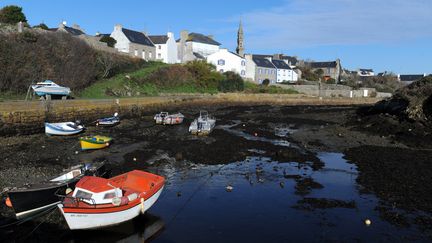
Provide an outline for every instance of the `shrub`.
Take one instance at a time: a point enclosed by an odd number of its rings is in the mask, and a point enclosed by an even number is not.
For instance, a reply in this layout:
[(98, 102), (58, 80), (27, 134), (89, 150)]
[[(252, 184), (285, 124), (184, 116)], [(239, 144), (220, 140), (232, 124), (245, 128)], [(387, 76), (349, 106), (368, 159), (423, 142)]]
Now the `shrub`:
[(6, 6), (0, 10), (0, 22), (2, 23), (15, 24), (21, 21), (22, 22), (27, 22), (26, 18), (23, 12), (21, 7), (13, 5), (9, 5), (11, 6)]
[(138, 79), (135, 81), (139, 84), (147, 84), (145, 83), (153, 84), (159, 87), (174, 87), (185, 84), (190, 83), (195, 81), (195, 79), (190, 71), (185, 67), (181, 65), (177, 64), (178, 65), (173, 65), (160, 68), (154, 71), (144, 78)]
[(242, 78), (237, 73), (229, 71), (224, 73), (225, 78), (219, 82), (218, 90), (222, 92), (228, 92), (243, 91), (244, 89), (244, 82)]
[(108, 43), (106, 44), (110, 47), (114, 47), (117, 42), (115, 39), (109, 36), (105, 36), (107, 35), (103, 36), (100, 40), (100, 42), (103, 42)]
[(33, 26), (33, 28), (37, 28), (45, 30), (48, 30), (49, 29), (47, 25), (43, 23), (41, 23), (38, 25)]
[(265, 79), (264, 81), (263, 79), (262, 85), (264, 86), (268, 86), (270, 84), (270, 80), (269, 79)]
[(329, 84), (336, 84), (336, 80), (332, 78), (330, 78), (326, 80), (326, 83)]

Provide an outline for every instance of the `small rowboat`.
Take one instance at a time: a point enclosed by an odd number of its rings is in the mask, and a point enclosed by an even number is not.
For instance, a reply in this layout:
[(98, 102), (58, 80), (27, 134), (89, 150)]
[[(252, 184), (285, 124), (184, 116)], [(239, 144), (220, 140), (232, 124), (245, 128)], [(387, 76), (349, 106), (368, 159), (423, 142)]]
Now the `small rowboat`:
[(189, 132), (192, 134), (197, 135), (207, 135), (211, 133), (215, 126), (216, 120), (215, 118), (209, 116), (207, 112), (208, 111), (200, 111), (200, 116), (192, 122), (189, 128)]
[(159, 197), (164, 187), (165, 179), (160, 176), (142, 171), (136, 170), (108, 179), (93, 177), (83, 177), (77, 184), (74, 191), (68, 194), (58, 206), (68, 225), (71, 230), (86, 229), (93, 229), (115, 225), (132, 219), (146, 212), (156, 201)]
[(162, 112), (160, 113), (155, 115), (154, 118), (156, 124), (171, 125), (181, 124), (182, 123), (184, 119), (184, 115), (180, 113), (174, 114), (169, 115), (168, 112)]
[(79, 138), (81, 147), (82, 150), (86, 150), (101, 149), (109, 146), (113, 138), (104, 136), (97, 135), (95, 136), (87, 136)]
[(48, 135), (62, 135), (64, 136), (77, 134), (83, 131), (84, 130), (84, 126), (79, 124), (78, 122), (65, 122), (61, 123), (45, 123), (45, 133)]
[(103, 118), (97, 120), (96, 122), (96, 126), (114, 126), (120, 123), (120, 118), (118, 117), (118, 113), (115, 113), (113, 117)]
[(8, 196), (6, 200), (6, 205), (14, 209), (16, 219), (23, 219), (54, 207), (62, 200), (55, 194), (61, 194), (66, 195), (66, 189), (69, 188), (73, 189), (78, 181), (85, 175), (103, 176), (107, 173), (104, 163), (96, 163), (94, 164), (88, 164), (75, 166), (70, 168), (57, 177), (50, 180), (34, 184), (24, 185), (18, 188), (13, 189), (7, 192)]

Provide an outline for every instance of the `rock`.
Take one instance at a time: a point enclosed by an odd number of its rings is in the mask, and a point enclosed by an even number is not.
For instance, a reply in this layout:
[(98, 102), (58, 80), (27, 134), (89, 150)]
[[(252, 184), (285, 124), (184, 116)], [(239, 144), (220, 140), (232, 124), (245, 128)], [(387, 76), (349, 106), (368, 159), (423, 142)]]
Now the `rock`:
[(226, 191), (228, 192), (232, 192), (233, 188), (234, 190), (233, 186), (229, 185), (226, 186)]

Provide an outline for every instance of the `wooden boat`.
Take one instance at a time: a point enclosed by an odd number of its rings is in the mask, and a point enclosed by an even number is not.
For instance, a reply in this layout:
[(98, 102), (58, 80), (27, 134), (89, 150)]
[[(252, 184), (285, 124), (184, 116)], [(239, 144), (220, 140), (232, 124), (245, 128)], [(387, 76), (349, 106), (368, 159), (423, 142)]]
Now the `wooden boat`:
[(114, 126), (119, 124), (120, 122), (120, 118), (118, 117), (118, 113), (116, 113), (111, 117), (98, 119), (96, 122), (96, 126)]
[(154, 118), (156, 124), (160, 124), (167, 125), (165, 124), (172, 125), (180, 124), (182, 123), (184, 119), (184, 115), (180, 113), (174, 114), (169, 115), (168, 112), (162, 112), (160, 113), (155, 115)]
[(192, 122), (189, 128), (189, 132), (195, 135), (206, 135), (210, 134), (214, 127), (215, 127), (216, 119), (212, 117), (209, 116), (207, 111), (200, 111), (200, 116)]
[(71, 230), (84, 229), (93, 229), (115, 225), (130, 220), (147, 211), (156, 201), (159, 197), (164, 187), (165, 180), (163, 177), (143, 171), (136, 170), (108, 179), (96, 177), (83, 177), (77, 184), (74, 191), (68, 194), (58, 206), (68, 225)]
[(83, 150), (88, 150), (101, 149), (107, 147), (111, 144), (112, 138), (110, 137), (97, 135), (95, 136), (88, 136), (82, 137), (79, 139), (82, 151)]
[(96, 163), (94, 164), (88, 164), (75, 166), (70, 168), (57, 177), (50, 180), (34, 184), (25, 185), (7, 192), (8, 197), (6, 200), (6, 204), (14, 210), (17, 219), (22, 219), (36, 214), (49, 209), (60, 203), (61, 199), (55, 194), (61, 194), (65, 195), (67, 188), (73, 189), (79, 180), (86, 175), (103, 176), (107, 173), (104, 163)]
[(62, 135), (64, 136), (77, 134), (83, 131), (84, 130), (84, 126), (83, 125), (79, 125), (78, 122), (73, 122), (53, 123), (47, 123), (46, 121), (45, 126), (45, 133), (48, 135)]

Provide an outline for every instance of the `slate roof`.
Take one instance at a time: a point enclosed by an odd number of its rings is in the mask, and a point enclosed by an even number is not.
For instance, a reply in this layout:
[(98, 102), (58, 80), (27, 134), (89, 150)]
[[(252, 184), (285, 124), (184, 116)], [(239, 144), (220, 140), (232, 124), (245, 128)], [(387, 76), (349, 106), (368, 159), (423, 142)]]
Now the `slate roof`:
[(412, 75), (400, 75), (399, 77), (400, 81), (405, 82), (410, 82), (419, 80), (425, 76), (423, 74), (419, 75), (415, 74), (410, 74)]
[(272, 63), (272, 62), (267, 59), (263, 58), (255, 57), (253, 57), (253, 60), (258, 67), (272, 68), (276, 68), (275, 67)]
[[(76, 29), (69, 27), (65, 26), (64, 29), (70, 34), (76, 36), (80, 35), (84, 35), (86, 34), (82, 31), (78, 29)], [(60, 28), (50, 28), (47, 30), (55, 32)]]
[(163, 35), (150, 35), (152, 36), (148, 36), (153, 43), (154, 44), (166, 44), (169, 38), (167, 37), (169, 36)]
[(241, 58), (245, 58), (243, 57), (242, 57), (236, 53), (234, 52), (229, 51), (229, 53), (230, 53), (237, 56)]
[(129, 40), (130, 41), (133, 43), (150, 46), (154, 46), (152, 42), (146, 35), (142, 33), (137, 31), (131, 30), (124, 28), (122, 28), (122, 31)]
[[(281, 55), (280, 59), (283, 60), (288, 60), (292, 65), (296, 65), (298, 61), (295, 57), (283, 55)], [(259, 58), (270, 58), (274, 59), (274, 56), (272, 55), (265, 55), (259, 54), (255, 54), (252, 56)]]
[(362, 72), (373, 72), (373, 69), (359, 69), (361, 73)]
[(288, 64), (285, 63), (285, 61), (279, 60), (272, 60), (273, 65), (277, 68), (280, 69), (291, 69)]
[[(186, 40), (187, 42), (191, 41), (206, 44), (215, 45), (220, 46), (221, 44), (213, 39), (209, 37), (199, 33), (190, 33), (187, 40)], [(181, 40), (179, 39), (176, 41), (178, 42)]]
[(336, 61), (333, 61), (329, 62), (312, 62), (308, 63), (311, 67), (312, 68), (336, 68), (337, 64)]

